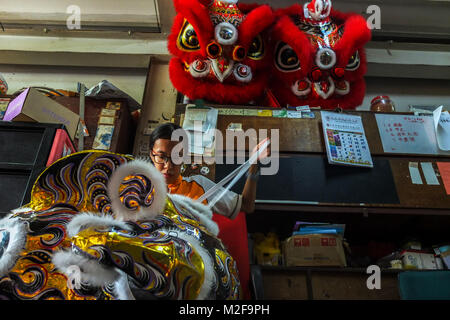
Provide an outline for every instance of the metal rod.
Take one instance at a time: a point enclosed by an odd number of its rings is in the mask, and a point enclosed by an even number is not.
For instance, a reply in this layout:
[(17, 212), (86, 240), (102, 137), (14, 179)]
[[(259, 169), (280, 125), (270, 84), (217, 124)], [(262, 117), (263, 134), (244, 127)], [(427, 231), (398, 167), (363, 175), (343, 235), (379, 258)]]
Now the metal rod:
[(85, 107), (85, 85), (81, 83), (78, 83), (78, 89), (80, 96), (79, 114), (80, 118), (80, 130), (78, 140), (78, 151), (82, 151), (84, 148), (84, 127)]

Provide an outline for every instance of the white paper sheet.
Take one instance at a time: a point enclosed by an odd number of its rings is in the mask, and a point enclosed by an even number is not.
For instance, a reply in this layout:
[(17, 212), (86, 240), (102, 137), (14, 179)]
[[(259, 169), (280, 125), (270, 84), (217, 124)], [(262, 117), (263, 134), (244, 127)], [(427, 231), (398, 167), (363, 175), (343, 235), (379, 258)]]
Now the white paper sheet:
[(450, 151), (450, 114), (446, 111), (442, 113), (443, 106), (439, 106), (433, 113), (434, 126), (437, 140), (437, 144), (440, 150), (446, 151)]
[(422, 171), (424, 175), (426, 182), (429, 185), (440, 185), (440, 184), (437, 178), (435, 171), (431, 162), (421, 162)]
[(413, 184), (418, 184), (422, 185), (423, 184), (419, 169), (418, 162), (410, 162), (409, 165), (409, 170), (411, 179)]
[(189, 141), (189, 152), (192, 154), (204, 154), (204, 148), (208, 148), (213, 149), (215, 141), (215, 131), (219, 112), (217, 109), (208, 107), (202, 108), (197, 108), (191, 105), (186, 106), (185, 118), (183, 125), (183, 129), (187, 132)]
[(384, 152), (389, 153), (416, 154), (438, 154), (439, 150), (437, 146), (435, 129), (434, 128), (433, 118), (428, 116), (399, 115), (389, 114), (375, 114), (380, 135), (382, 141)]

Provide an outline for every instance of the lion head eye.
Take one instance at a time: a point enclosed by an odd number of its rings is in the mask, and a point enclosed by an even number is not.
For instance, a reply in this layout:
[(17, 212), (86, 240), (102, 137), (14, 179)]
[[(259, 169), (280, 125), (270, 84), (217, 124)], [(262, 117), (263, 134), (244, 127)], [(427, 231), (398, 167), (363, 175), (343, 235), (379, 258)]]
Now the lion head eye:
[(281, 41), (277, 46), (276, 50), (275, 61), (276, 66), (280, 71), (287, 72), (291, 72), (296, 71), (300, 69), (300, 61), (297, 55), (291, 46)]
[(360, 60), (359, 53), (357, 50), (350, 58), (345, 70), (354, 71), (359, 68), (360, 64)]
[(179, 35), (177, 40), (177, 44), (178, 48), (184, 51), (195, 51), (200, 49), (200, 43), (197, 35), (193, 26), (186, 20), (185, 21)]
[(261, 60), (264, 56), (265, 52), (265, 48), (263, 39), (262, 39), (261, 35), (256, 36), (253, 41), (248, 50), (247, 56), (251, 59), (256, 60)]

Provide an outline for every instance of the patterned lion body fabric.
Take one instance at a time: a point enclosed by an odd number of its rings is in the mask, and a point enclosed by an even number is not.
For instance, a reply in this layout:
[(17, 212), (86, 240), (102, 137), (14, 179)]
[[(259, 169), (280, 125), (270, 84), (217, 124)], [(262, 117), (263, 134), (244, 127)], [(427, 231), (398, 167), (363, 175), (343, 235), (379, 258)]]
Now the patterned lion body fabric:
[(274, 56), (272, 90), (281, 105), (320, 107), (324, 109), (333, 109), (339, 107), (343, 109), (354, 109), (362, 104), (365, 93), (365, 83), (364, 76), (367, 70), (364, 46), (371, 38), (371, 33), (364, 18), (358, 14), (342, 13), (332, 9), (331, 0), (314, 0), (303, 5), (297, 4), (285, 9), (276, 10), (277, 21), (272, 30), (271, 42), (275, 52)]
[(168, 41), (168, 48), (173, 57), (170, 62), (169, 69), (171, 81), (175, 88), (192, 100), (203, 99), (212, 102), (224, 104), (246, 104), (259, 99), (264, 99), (264, 94), (268, 84), (267, 72), (269, 71), (272, 58), (271, 52), (268, 47), (267, 30), (272, 24), (274, 20), (273, 10), (268, 5), (240, 5), (237, 0), (174, 0), (174, 5), (177, 12)]
[(126, 156), (97, 151), (85, 151), (68, 156), (54, 163), (41, 174), (33, 188), (31, 202), (0, 221), (0, 299), (57, 299), (78, 300), (153, 299), (241, 299), (241, 291), (236, 264), (217, 236), (218, 228), (211, 219), (212, 214), (208, 208), (185, 197), (167, 195), (164, 179), (151, 164)]

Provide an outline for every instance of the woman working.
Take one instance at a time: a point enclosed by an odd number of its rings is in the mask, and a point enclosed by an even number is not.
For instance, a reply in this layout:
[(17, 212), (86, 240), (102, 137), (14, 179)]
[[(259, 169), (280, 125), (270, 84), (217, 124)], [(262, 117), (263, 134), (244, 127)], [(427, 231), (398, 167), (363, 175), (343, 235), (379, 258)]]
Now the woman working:
[[(247, 229), (246, 224), (245, 213), (253, 213), (255, 206), (254, 204), (256, 195), (257, 180), (259, 175), (259, 169), (257, 164), (252, 164), (247, 174), (247, 179), (241, 196), (231, 191), (226, 192), (224, 196), (212, 206), (212, 211), (218, 214), (214, 214), (213, 218), (217, 223), (220, 229), (219, 236), (227, 247), (229, 252), (235, 259), (239, 273), (242, 290), (244, 299), (250, 299), (250, 269), (248, 249)], [(155, 166), (163, 175), (167, 184), (170, 193), (183, 195), (193, 199), (197, 199), (210, 189), (215, 186), (215, 183), (205, 177), (199, 175), (188, 177), (181, 177), (181, 164), (176, 165), (172, 162), (171, 155), (173, 148), (180, 142), (176, 141), (171, 141), (172, 133), (181, 127), (172, 123), (167, 123), (159, 126), (152, 132), (150, 139), (150, 156)], [(267, 157), (269, 153), (268, 148), (259, 154), (258, 161)], [(265, 143), (267, 138), (253, 149), (253, 155)], [(211, 201), (215, 194), (206, 199), (206, 201)]]
[[(197, 199), (216, 184), (204, 176), (199, 175), (188, 177), (181, 177), (181, 164), (177, 165), (173, 164), (171, 157), (172, 150), (180, 141), (171, 141), (172, 132), (182, 127), (172, 123), (166, 123), (157, 127), (152, 133), (150, 137), (150, 156), (155, 166), (163, 175), (167, 184), (170, 193), (183, 195), (193, 199)], [(212, 211), (232, 219), (236, 217), (240, 211), (251, 213), (254, 211), (254, 206), (256, 194), (257, 181), (259, 174), (259, 169), (257, 164), (252, 164), (247, 175), (247, 179), (243, 191), (241, 195), (229, 191), (212, 207)], [(258, 158), (259, 161), (267, 156), (269, 151), (267, 149), (262, 152)], [(260, 147), (267, 139), (255, 147), (252, 154), (258, 151)], [(206, 200), (212, 200), (212, 196)]]

